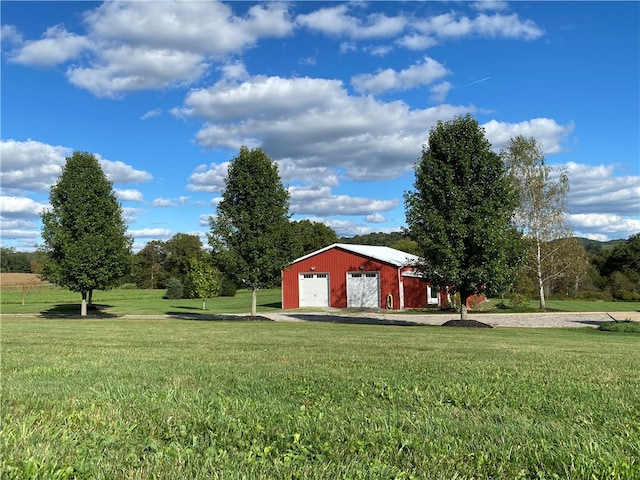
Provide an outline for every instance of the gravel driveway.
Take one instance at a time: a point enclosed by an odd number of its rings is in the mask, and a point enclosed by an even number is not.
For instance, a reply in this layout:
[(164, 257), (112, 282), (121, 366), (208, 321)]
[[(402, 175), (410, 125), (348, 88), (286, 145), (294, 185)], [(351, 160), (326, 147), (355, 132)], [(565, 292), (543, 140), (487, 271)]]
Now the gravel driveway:
[[(545, 328), (560, 327), (564, 328), (597, 327), (604, 322), (629, 320), (640, 321), (640, 312), (614, 312), (570, 313), (564, 312), (550, 313), (494, 314), (469, 312), (469, 319), (476, 320), (497, 327), (540, 327)], [(382, 310), (378, 311), (337, 311), (299, 312), (266, 313), (262, 315), (276, 321), (297, 321), (365, 324), (414, 325), (441, 325), (449, 320), (456, 320), (460, 318), (459, 314), (438, 313), (421, 315), (417, 314), (408, 314), (388, 313)]]

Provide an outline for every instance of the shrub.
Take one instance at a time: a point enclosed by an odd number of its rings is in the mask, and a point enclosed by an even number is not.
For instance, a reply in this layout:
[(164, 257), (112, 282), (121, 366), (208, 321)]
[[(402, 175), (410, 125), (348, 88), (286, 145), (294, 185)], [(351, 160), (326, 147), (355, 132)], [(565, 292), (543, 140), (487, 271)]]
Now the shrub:
[(523, 309), (528, 307), (530, 299), (525, 295), (521, 293), (512, 293), (510, 300), (510, 304), (511, 308), (516, 309)]
[(607, 322), (600, 325), (599, 329), (603, 331), (614, 332), (636, 333), (640, 333), (640, 322), (635, 322), (627, 320), (620, 322)]
[(171, 277), (167, 282), (167, 291), (164, 298), (171, 299), (178, 299), (182, 298), (183, 294), (183, 286), (179, 279)]
[(222, 281), (220, 293), (220, 296), (229, 297), (235, 297), (237, 289), (237, 287), (232, 279), (225, 277)]

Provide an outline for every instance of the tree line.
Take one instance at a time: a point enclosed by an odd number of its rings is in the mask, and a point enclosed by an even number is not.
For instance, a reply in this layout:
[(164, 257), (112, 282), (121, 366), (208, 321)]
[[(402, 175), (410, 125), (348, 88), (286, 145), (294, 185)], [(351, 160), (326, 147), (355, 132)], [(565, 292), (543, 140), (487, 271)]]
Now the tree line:
[[(417, 255), (421, 259), (415, 266), (431, 284), (449, 286), (461, 296), (461, 318), (466, 318), (465, 298), (480, 292), (538, 297), (542, 309), (547, 296), (580, 296), (637, 299), (640, 291), (640, 235), (635, 235), (611, 249), (598, 251), (575, 238), (566, 220), (566, 198), (569, 184), (566, 171), (554, 178), (535, 138), (514, 137), (499, 154), (494, 152), (477, 120), (468, 114), (433, 126), (416, 167), (413, 189), (404, 193), (407, 227), (401, 232), (341, 240), (347, 242), (386, 244)], [(167, 241), (153, 240), (134, 256), (131, 252), (132, 240), (126, 233), (120, 204), (93, 154), (77, 151), (68, 159), (58, 183), (52, 187), (50, 197), (51, 209), (42, 214), (44, 246), (40, 249), (41, 273), (48, 280), (82, 294), (84, 315), (93, 290), (111, 288), (127, 281), (141, 288), (167, 288), (167, 294), (203, 298), (221, 294), (233, 294), (236, 287), (253, 290), (251, 314), (255, 315), (257, 290), (280, 284), (280, 271), (295, 258), (340, 240), (332, 229), (320, 222), (290, 220), (288, 191), (281, 182), (277, 164), (260, 148), (243, 147), (230, 162), (221, 201), (211, 221), (206, 248), (197, 236), (179, 233)]]

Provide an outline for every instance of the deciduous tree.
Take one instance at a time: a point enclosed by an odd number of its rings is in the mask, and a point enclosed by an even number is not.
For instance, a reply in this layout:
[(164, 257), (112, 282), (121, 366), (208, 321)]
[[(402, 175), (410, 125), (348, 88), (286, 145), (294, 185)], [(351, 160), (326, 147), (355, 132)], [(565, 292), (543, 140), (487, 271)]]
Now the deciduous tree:
[(277, 164), (260, 148), (250, 149), (242, 147), (238, 155), (230, 161), (222, 199), (217, 208), (217, 215), (210, 220), (211, 231), (209, 242), (215, 256), (223, 256), (226, 263), (233, 265), (238, 285), (243, 285), (252, 290), (251, 316), (255, 316), (257, 309), (257, 289), (271, 286), (278, 282), (281, 270), (290, 262), (289, 219), (289, 193), (284, 187), (279, 176)]
[(507, 166), (509, 175), (518, 194), (518, 202), (514, 219), (517, 227), (527, 239), (529, 247), (524, 266), (535, 274), (540, 300), (540, 308), (545, 309), (545, 284), (562, 278), (566, 275), (576, 276), (579, 265), (567, 261), (557, 262), (556, 260), (567, 244), (555, 241), (572, 237), (573, 233), (566, 220), (567, 204), (566, 200), (569, 187), (568, 173), (561, 170), (557, 179), (553, 178), (551, 167), (546, 164), (541, 145), (533, 137), (515, 136), (501, 152), (501, 157)]
[(428, 145), (423, 146), (422, 158), (415, 168), (414, 190), (404, 194), (409, 237), (417, 243), (420, 260), (418, 267), (428, 281), (436, 285), (454, 287), (461, 294), (461, 319), (467, 319), (466, 299), (488, 286), (496, 289), (510, 281), (514, 266), (518, 263), (518, 236), (512, 224), (513, 211), (516, 205), (516, 197), (502, 161), (492, 150), (483, 130), (474, 118), (469, 115), (439, 123), (429, 131)]
[(132, 239), (127, 235), (121, 207), (108, 180), (94, 155), (86, 152), (74, 152), (72, 156), (67, 158), (58, 182), (50, 189), (50, 208), (42, 214), (42, 233), (45, 258), (42, 275), (51, 282), (82, 294), (81, 315), (87, 315), (87, 300), (91, 300), (92, 290), (103, 290), (115, 287), (128, 272), (130, 265)]
[(201, 259), (192, 259), (189, 274), (192, 287), (198, 297), (202, 299), (202, 310), (206, 310), (206, 299), (218, 295), (221, 289), (221, 277), (220, 273), (211, 263), (207, 258)]

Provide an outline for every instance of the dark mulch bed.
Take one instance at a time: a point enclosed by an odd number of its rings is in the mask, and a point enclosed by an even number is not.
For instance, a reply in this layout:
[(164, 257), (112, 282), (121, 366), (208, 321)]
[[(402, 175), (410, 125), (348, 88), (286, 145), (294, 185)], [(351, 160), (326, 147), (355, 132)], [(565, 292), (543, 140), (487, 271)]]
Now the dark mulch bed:
[(237, 317), (237, 320), (244, 321), (269, 321), (269, 322), (273, 321), (273, 320), (267, 317), (262, 316), (258, 315), (254, 316), (249, 315), (247, 316), (241, 316)]
[(444, 323), (442, 326), (451, 327), (461, 327), (482, 328), (495, 328), (488, 324), (474, 320), (468, 320), (450, 320)]

